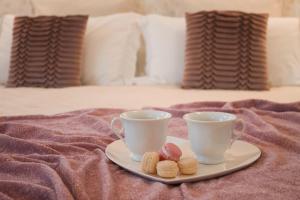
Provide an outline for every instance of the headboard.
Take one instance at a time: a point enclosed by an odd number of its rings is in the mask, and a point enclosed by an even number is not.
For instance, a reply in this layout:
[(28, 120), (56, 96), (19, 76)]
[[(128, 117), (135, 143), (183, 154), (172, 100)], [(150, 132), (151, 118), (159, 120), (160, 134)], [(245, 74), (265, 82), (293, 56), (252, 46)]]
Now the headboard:
[[(113, 9), (113, 12), (130, 12), (128, 11), (138, 12), (143, 14), (152, 13), (156, 13), (171, 16), (183, 16), (186, 10), (191, 11), (194, 9), (199, 9), (194, 5), (199, 5), (199, 0), (108, 0), (88, 0), (90, 1), (82, 0), (0, 0), (0, 15), (8, 14), (25, 15), (30, 15), (47, 14), (46, 10), (48, 5), (55, 5), (56, 3), (60, 4), (64, 2), (68, 5), (80, 4), (82, 1), (82, 5), (89, 6), (93, 9), (93, 4), (97, 4), (98, 8), (100, 3), (104, 7), (107, 5), (111, 8), (116, 5), (120, 6), (121, 1), (123, 8)], [(257, 0), (247, 0), (250, 4), (250, 5), (256, 2), (266, 2), (267, 7), (268, 5), (271, 12), (271, 16), (300, 16), (300, 0), (263, 0), (265, 1)], [(232, 3), (232, 0), (201, 0), (201, 4), (207, 7), (207, 9), (214, 5), (213, 2), (217, 2), (214, 4), (222, 4), (226, 6), (226, 2), (231, 1), (230, 4), (234, 4), (238, 6), (238, 3)], [(59, 9), (58, 12), (63, 13), (64, 11), (63, 9)], [(72, 7), (68, 6), (68, 10), (72, 10)], [(50, 7), (49, 14), (53, 14)], [(95, 15), (95, 13), (84, 13), (87, 14)], [(240, 0), (233, 0), (236, 2), (242, 1)], [(278, 9), (281, 9), (280, 13), (278, 13)], [(98, 14), (102, 16), (102, 13)]]
[(33, 14), (33, 10), (32, 5), (30, 1), (31, 0), (0, 0), (0, 14), (1, 16), (7, 14), (27, 15), (31, 15)]

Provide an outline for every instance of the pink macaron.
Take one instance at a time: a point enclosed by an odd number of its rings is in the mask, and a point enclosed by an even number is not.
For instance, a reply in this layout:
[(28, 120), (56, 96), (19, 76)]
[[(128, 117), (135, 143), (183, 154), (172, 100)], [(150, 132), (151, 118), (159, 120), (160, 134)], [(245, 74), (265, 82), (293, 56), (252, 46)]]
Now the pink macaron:
[(177, 161), (175, 162), (179, 161), (182, 154), (182, 153), (179, 147), (176, 145), (172, 143), (166, 143), (162, 148), (159, 153), (160, 155), (160, 160), (168, 160)]

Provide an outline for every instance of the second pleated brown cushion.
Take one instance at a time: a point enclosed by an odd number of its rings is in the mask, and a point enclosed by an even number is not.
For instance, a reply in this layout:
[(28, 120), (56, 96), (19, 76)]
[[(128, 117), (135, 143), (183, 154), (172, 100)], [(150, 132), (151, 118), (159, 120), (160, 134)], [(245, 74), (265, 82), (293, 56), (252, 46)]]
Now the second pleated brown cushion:
[(63, 17), (51, 16), (41, 16), (37, 17), (15, 17), (13, 36), (13, 42), (11, 56), (11, 62), (9, 76), (7, 87), (36, 87), (53, 88), (75, 86), (80, 85), (80, 68), (82, 56), (83, 41), (88, 17), (86, 16), (67, 16)]
[(214, 89), (234, 89), (257, 90), (264, 90), (268, 89), (266, 54), (266, 34), (268, 15), (264, 14), (253, 14), (240, 12), (222, 11), (204, 11), (192, 14), (186, 14), (187, 30), (185, 65), (184, 76), (182, 82), (182, 88), (189, 88)]

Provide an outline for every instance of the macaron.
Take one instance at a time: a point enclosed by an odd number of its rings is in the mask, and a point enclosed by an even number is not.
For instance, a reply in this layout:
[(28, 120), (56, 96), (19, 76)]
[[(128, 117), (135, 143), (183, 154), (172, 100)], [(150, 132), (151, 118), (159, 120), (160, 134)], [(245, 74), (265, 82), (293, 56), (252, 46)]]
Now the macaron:
[(172, 143), (167, 143), (165, 144), (164, 144), (159, 153), (160, 155), (160, 160), (168, 160), (177, 161), (175, 162), (179, 161), (182, 154), (182, 152), (178, 146)]
[(192, 158), (184, 158), (182, 159), (177, 163), (179, 168), (180, 173), (186, 175), (191, 175), (196, 173), (198, 169), (198, 163), (196, 159)]
[(143, 156), (141, 163), (141, 167), (144, 172), (148, 174), (156, 174), (156, 166), (159, 161), (159, 154), (156, 152), (146, 152)]
[(160, 177), (167, 178), (172, 178), (176, 177), (179, 171), (179, 169), (177, 163), (173, 161), (169, 160), (163, 160), (165, 161), (160, 161), (158, 162), (156, 167), (157, 173)]

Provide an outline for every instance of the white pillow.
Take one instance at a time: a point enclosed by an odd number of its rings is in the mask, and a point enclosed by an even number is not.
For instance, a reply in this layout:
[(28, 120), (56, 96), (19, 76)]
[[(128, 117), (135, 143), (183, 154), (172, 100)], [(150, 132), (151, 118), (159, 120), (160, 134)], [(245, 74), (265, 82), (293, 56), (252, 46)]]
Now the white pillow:
[(93, 16), (99, 16), (106, 15), (123, 12), (131, 12), (136, 10), (136, 5), (135, 0), (31, 0), (33, 7), (35, 15), (62, 15), (83, 14)]
[[(149, 79), (155, 79), (157, 83), (179, 84), (181, 80), (184, 68), (185, 36), (186, 27), (184, 18), (174, 18), (155, 15), (151, 15), (144, 17), (140, 24), (146, 44), (146, 74)], [(267, 59), (270, 84), (273, 86), (294, 85), (300, 85), (300, 41), (299, 18), (269, 18), (269, 21), (267, 37)]]
[(140, 26), (144, 37), (146, 49), (146, 63), (145, 72), (147, 76), (151, 79), (153, 83), (170, 84), (179, 84), (181, 81), (183, 75), (184, 65), (185, 35), (185, 22), (183, 18), (166, 17), (158, 15), (148, 15), (143, 18), (140, 23)]
[(0, 84), (4, 84), (7, 82), (8, 78), (10, 64), (10, 60), (11, 52), (13, 28), (14, 20), (14, 16), (12, 15), (6, 15), (3, 17), (2, 24), (0, 30), (1, 30), (0, 35)]
[(132, 13), (125, 14), (118, 14), (109, 16), (89, 18), (85, 38), (85, 53), (84, 58), (85, 62), (83, 70), (83, 84), (97, 84), (102, 85), (125, 84), (130, 84), (135, 74), (137, 58), (137, 53), (140, 46), (140, 40), (141, 34), (137, 23), (141, 17), (140, 15)]
[(270, 18), (268, 23), (267, 42), (267, 54), (268, 60), (269, 80), (273, 86), (290, 85), (300, 85), (300, 35), (299, 18)]

